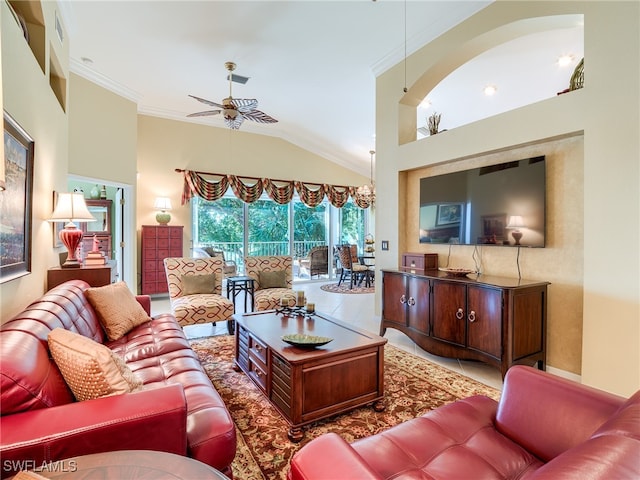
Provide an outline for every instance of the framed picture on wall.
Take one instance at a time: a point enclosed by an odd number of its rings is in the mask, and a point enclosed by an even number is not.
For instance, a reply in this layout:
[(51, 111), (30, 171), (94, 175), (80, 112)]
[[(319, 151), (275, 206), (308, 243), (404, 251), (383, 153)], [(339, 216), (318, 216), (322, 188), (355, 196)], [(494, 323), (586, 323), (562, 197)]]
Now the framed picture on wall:
[(462, 215), (462, 204), (455, 203), (453, 204), (442, 204), (438, 205), (437, 211), (436, 222), (436, 226), (449, 225), (456, 224), (460, 223)]
[(4, 146), (5, 190), (0, 193), (0, 284), (31, 273), (31, 250), (32, 234), (31, 229), (33, 184), (34, 141), (26, 132), (5, 110), (3, 117), (4, 125)]

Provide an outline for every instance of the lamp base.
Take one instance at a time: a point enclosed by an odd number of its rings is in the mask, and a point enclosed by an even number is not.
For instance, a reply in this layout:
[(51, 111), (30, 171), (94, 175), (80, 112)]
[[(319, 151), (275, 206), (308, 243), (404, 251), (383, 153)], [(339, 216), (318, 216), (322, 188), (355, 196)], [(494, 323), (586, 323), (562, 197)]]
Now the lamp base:
[(521, 231), (516, 230), (512, 232), (512, 235), (515, 241), (515, 245), (518, 246), (520, 245), (520, 241), (523, 235)]
[(161, 225), (166, 225), (170, 222), (171, 218), (171, 214), (164, 212), (160, 212), (156, 214), (156, 221)]
[(60, 266), (63, 268), (80, 268), (81, 264), (76, 257), (76, 253), (84, 233), (71, 222), (66, 225), (64, 229), (60, 231), (59, 236), (60, 239), (67, 249), (68, 253), (67, 260)]

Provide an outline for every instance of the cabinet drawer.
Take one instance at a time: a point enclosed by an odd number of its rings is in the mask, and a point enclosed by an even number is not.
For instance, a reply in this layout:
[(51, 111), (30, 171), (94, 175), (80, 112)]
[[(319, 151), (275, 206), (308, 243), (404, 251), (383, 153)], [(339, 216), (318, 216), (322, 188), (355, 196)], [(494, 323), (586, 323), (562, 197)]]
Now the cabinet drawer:
[(250, 351), (249, 364), (249, 374), (252, 379), (260, 386), (263, 391), (266, 391), (267, 374), (266, 371), (259, 363), (255, 362), (251, 356), (251, 352)]
[(263, 365), (267, 366), (267, 346), (255, 337), (249, 334), (249, 349), (250, 355), (254, 356), (261, 361)]

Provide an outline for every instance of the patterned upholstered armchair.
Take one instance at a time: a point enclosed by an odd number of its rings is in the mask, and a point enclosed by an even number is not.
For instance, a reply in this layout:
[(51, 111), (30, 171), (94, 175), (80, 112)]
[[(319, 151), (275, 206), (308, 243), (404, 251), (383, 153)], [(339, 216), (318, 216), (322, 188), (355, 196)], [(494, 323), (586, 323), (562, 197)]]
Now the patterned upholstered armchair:
[(244, 258), (246, 275), (252, 277), (255, 281), (255, 285), (254, 306), (256, 311), (275, 309), (281, 305), (280, 302), (282, 298), (286, 299), (288, 305), (292, 307), (296, 305), (296, 293), (292, 290), (293, 280), (293, 259), (289, 256), (249, 256)]
[(221, 321), (228, 321), (228, 330), (231, 335), (233, 325), (231, 319), (234, 312), (233, 303), (221, 295), (224, 261), (220, 256), (205, 258), (164, 258), (164, 265), (168, 283), (171, 308), (174, 315), (181, 326)]

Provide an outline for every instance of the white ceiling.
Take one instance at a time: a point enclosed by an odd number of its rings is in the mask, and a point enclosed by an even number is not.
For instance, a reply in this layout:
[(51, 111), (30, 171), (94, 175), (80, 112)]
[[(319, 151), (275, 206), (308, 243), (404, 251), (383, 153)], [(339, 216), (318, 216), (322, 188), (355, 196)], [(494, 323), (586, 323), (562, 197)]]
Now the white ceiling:
[[(491, 2), (378, 0), (308, 1), (70, 1), (58, 0), (70, 42), (71, 70), (136, 102), (140, 113), (226, 128), (221, 116), (187, 119), (187, 114), (206, 109), (204, 105), (190, 98), (189, 94), (219, 102), (230, 93), (224, 63), (231, 60), (237, 64), (236, 74), (251, 77), (246, 85), (233, 84), (233, 96), (237, 98), (258, 98), (259, 109), (279, 120), (276, 124), (261, 125), (246, 120), (240, 130), (276, 136), (365, 175), (369, 174), (370, 149), (375, 149), (375, 77), (404, 58), (405, 52), (405, 7), (406, 11), (406, 50), (409, 54), (486, 6)], [(551, 42), (549, 35), (522, 41), (499, 54), (508, 61), (506, 70), (490, 67), (490, 56), (479, 57), (474, 71), (473, 62), (452, 75), (454, 90), (444, 88), (444, 82), (431, 93), (433, 108), (443, 113), (441, 128), (448, 128), (474, 120), (470, 115), (490, 116), (498, 104), (516, 101), (531, 103), (529, 92), (543, 91), (549, 97), (565, 87), (572, 70), (558, 74), (554, 59), (562, 53), (574, 53), (579, 61), (582, 55), (581, 30)], [(521, 71), (518, 53), (534, 46), (543, 64), (529, 65), (553, 83), (540, 89), (541, 78), (513, 79), (513, 73)], [(468, 109), (479, 87), (468, 83), (470, 78), (479, 85), (489, 82), (498, 85), (498, 94), (489, 101)], [(515, 82), (526, 88), (515, 94), (506, 86)], [(430, 113), (420, 110), (418, 116), (423, 118)]]

